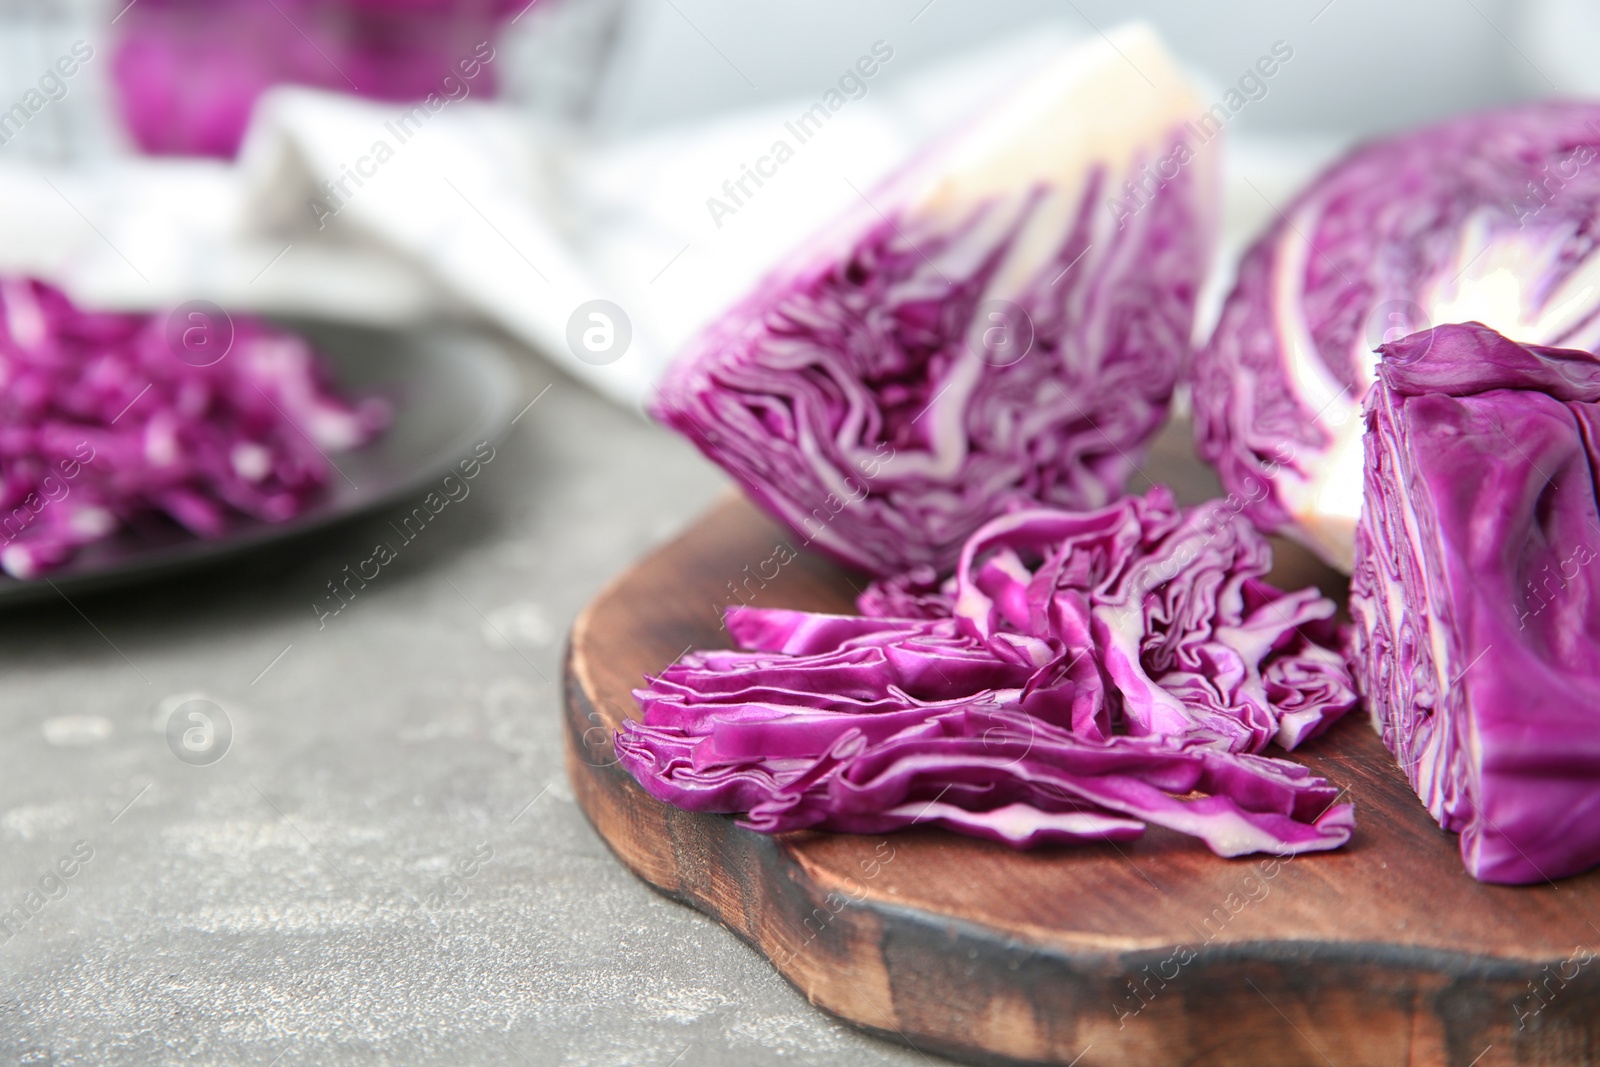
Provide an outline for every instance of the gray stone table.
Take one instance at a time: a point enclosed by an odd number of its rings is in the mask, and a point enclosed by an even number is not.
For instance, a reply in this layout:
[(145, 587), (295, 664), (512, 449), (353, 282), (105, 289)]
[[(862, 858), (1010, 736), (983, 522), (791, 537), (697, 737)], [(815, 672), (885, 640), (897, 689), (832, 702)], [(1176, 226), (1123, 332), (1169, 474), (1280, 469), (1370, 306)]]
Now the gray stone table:
[[(142, 589), (0, 612), (0, 910), (16, 928), (0, 927), (0, 1064), (590, 1064), (689, 1067), (718, 1064), (924, 1064), (920, 1053), (863, 1035), (812, 1008), (760, 957), (713, 921), (656, 894), (618, 865), (575, 806), (561, 763), (558, 662), (570, 619), (611, 575), (686, 524), (728, 484), (686, 445), (529, 360), (523, 369), (529, 398), (550, 383), (461, 501), (448, 509), (339, 614), (319, 622), (312, 605), (383, 536), (390, 514), (378, 514), (303, 546)], [(177, 759), (163, 730), (173, 712), (200, 698), (224, 708), (234, 731), (226, 756), (204, 767)]]

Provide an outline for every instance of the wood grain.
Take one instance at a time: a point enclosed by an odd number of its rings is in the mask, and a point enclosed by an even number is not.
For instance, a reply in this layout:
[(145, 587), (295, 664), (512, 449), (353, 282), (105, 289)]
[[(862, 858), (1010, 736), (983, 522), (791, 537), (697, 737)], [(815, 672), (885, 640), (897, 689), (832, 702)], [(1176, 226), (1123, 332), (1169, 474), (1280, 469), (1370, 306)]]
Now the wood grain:
[[(579, 618), (572, 632), (565, 679), (569, 772), (581, 807), (621, 861), (652, 886), (715, 917), (764, 953), (816, 1005), (895, 1040), (971, 1061), (1095, 1065), (1246, 1065), (1250, 1067), (1600, 1063), (1600, 958), (1600, 874), (1514, 889), (1477, 884), (1462, 870), (1455, 837), (1435, 827), (1363, 718), (1352, 717), (1296, 755), (1352, 795), (1360, 827), (1339, 852), (1283, 861), (1217, 858), (1194, 840), (1154, 827), (1137, 843), (1049, 848), (1027, 853), (929, 828), (876, 837), (804, 833), (768, 837), (737, 828), (732, 818), (683, 812), (649, 798), (615, 762), (609, 738), (623, 718), (638, 716), (629, 690), (691, 648), (727, 646), (719, 612), (738, 590), (757, 606), (847, 611), (864, 580), (804, 551), (772, 580), (747, 579), (791, 537), (741, 499), (728, 499), (685, 534), (614, 581)], [(1280, 583), (1340, 582), (1293, 546), (1280, 546)]]

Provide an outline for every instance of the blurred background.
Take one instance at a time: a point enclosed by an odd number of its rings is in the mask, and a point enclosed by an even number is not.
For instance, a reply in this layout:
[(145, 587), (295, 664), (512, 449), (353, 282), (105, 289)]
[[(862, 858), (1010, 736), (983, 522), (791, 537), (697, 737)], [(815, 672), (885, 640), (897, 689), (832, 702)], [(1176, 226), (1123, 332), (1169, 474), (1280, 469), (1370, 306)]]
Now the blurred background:
[[(711, 0), (3, 0), (0, 13), (0, 185), (0, 267), (49, 277), (91, 307), (146, 309), (204, 297), (229, 308), (318, 315), (387, 326), (450, 317), (490, 321), (621, 403), (636, 404), (673, 351), (761, 270), (855, 195), (838, 178), (867, 184), (1057, 47), (1132, 18), (1151, 21), (1213, 99), (1278, 41), (1294, 56), (1230, 126), (1228, 233), (1222, 263), (1315, 165), (1351, 139), (1518, 97), (1600, 90), (1591, 55), (1600, 41), (1600, 12), (1575, 0), (1321, 0), (1292, 4), (1247, 0), (1213, 4), (936, 0), (747, 4)], [(731, 218), (708, 213), (708, 201), (876, 41), (894, 56), (785, 175)], [(571, 308), (593, 297), (612, 300), (632, 318), (633, 343), (626, 357), (600, 368), (572, 357), (564, 332)], [(423, 136), (397, 120), (431, 93), (443, 104)], [(381, 139), (396, 155), (370, 158)]]
[[(1548, 91), (1543, 71), (1569, 92), (1591, 91), (1600, 78), (1589, 57), (1600, 18), (1591, 5), (1559, 0), (1397, 0), (1343, 0), (1285, 4), (1268, 0), (1219, 0), (1213, 3), (1016, 0), (986, 4), (953, 2), (766, 4), (697, 3), (639, 3), (625, 47), (631, 58), (609, 85), (602, 114), (613, 129), (639, 129), (777, 95), (807, 92), (851, 53), (851, 41), (894, 33), (905, 42), (906, 67), (953, 56), (1046, 23), (1086, 34), (1132, 18), (1150, 21), (1178, 56), (1217, 82), (1228, 83), (1277, 36), (1296, 46), (1294, 81), (1285, 80), (1238, 125), (1241, 132), (1350, 136), (1388, 130), (1463, 109)], [(719, 27), (718, 46), (763, 73), (755, 91), (720, 63), (682, 15)], [(917, 19), (906, 32), (899, 31), (907, 12)]]
[[(1370, 133), (1419, 122), (1448, 112), (1546, 91), (1548, 78), (1570, 93), (1589, 91), (1600, 76), (1584, 57), (1591, 55), (1600, 14), (1575, 0), (1407, 0), (1337, 0), (1332, 4), (1221, 0), (1200, 10), (1186, 3), (1020, 0), (989, 4), (946, 0), (742, 4), (726, 0), (545, 0), (502, 31), (517, 64), (503, 61), (499, 73), (511, 103), (541, 111), (572, 109), (609, 135), (636, 133), (810, 91), (832, 81), (835, 68), (853, 57), (857, 42), (894, 34), (905, 74), (914, 66), (954, 56), (1044, 23), (1087, 32), (1133, 18), (1151, 21), (1183, 59), (1222, 81), (1254, 59), (1260, 35), (1275, 31), (1298, 36), (1297, 80), (1282, 86), (1240, 126), (1250, 132)], [(0, 8), (6, 100), (21, 96), (61, 47), (80, 37), (104, 42), (127, 19), (143, 34), (172, 23), (230, 22), (239, 9), (277, 14), (270, 3), (175, 3), (170, 0), (8, 0)], [(47, 133), (4, 148), (5, 159), (42, 159), (125, 150), (130, 145), (125, 127), (103, 121), (111, 66), (105, 58), (74, 91), (77, 105), (52, 116)], [(478, 4), (490, 25), (522, 4)], [(606, 67), (589, 93), (585, 68), (591, 55)], [(305, 42), (292, 32), (272, 34), (296, 52)], [(310, 69), (312, 84), (339, 83), (338, 75)], [(264, 70), (271, 65), (259, 39), (250, 47)], [(409, 4), (413, 8), (473, 9), (463, 4)], [(384, 7), (352, 0), (345, 8)]]

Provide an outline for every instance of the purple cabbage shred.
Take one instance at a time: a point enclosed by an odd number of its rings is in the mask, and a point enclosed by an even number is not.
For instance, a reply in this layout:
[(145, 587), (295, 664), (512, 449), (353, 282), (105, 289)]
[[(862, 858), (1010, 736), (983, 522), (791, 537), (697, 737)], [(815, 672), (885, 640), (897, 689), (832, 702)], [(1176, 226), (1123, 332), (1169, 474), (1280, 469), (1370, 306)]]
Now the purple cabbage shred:
[(929, 570), (877, 582), (860, 597), (857, 617), (731, 606), (725, 623), (739, 649), (690, 652), (637, 692), (643, 721), (626, 723), (615, 739), (619, 759), (653, 797), (695, 811), (744, 813), (743, 825), (766, 833), (813, 829), (868, 833), (926, 823), (1024, 848), (1047, 842), (1134, 838), (1150, 823), (1198, 837), (1219, 855), (1331, 849), (1349, 840), (1354, 811), (1333, 786), (1296, 763), (1259, 755), (1270, 741), (1292, 749), (1344, 714), (1356, 699), (1337, 644), (1333, 603), (1312, 590), (1286, 594), (1265, 582), (1271, 549), (1246, 521), (1221, 503), (1183, 510), (1160, 488), (1086, 514), (1034, 508), (995, 518), (965, 543), (954, 577), (938, 584)]
[(332, 468), (327, 455), (349, 450), (372, 439), (390, 418), (387, 404), (373, 398), (354, 405), (334, 393), (307, 341), (253, 319), (235, 317), (231, 349), (218, 362), (201, 367), (178, 357), (169, 339), (165, 316), (81, 312), (61, 292), (38, 281), (0, 276), (0, 569), (17, 579), (33, 579), (69, 561), (78, 550), (161, 515), (201, 538), (221, 538), (247, 520), (280, 523), (304, 513), (323, 496)]

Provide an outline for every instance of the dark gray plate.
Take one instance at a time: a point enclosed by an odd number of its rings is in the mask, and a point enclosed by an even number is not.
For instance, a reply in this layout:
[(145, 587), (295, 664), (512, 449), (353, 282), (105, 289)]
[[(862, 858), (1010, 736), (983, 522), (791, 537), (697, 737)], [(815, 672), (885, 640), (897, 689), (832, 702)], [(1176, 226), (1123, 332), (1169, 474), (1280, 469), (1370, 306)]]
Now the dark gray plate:
[(296, 322), (288, 325), (309, 337), (327, 359), (341, 388), (352, 394), (385, 396), (393, 406), (393, 422), (381, 436), (362, 449), (331, 457), (344, 476), (334, 472), (324, 499), (302, 515), (285, 523), (243, 522), (231, 536), (216, 540), (198, 540), (175, 525), (160, 520), (83, 549), (69, 563), (32, 582), (0, 576), (0, 607), (52, 596), (96, 592), (113, 586), (152, 579), (318, 531), (419, 492), (442, 477), (479, 442), (497, 440), (517, 412), (522, 391), (518, 374), (501, 345), (481, 334), (459, 329), (428, 329), (406, 334), (322, 323)]

